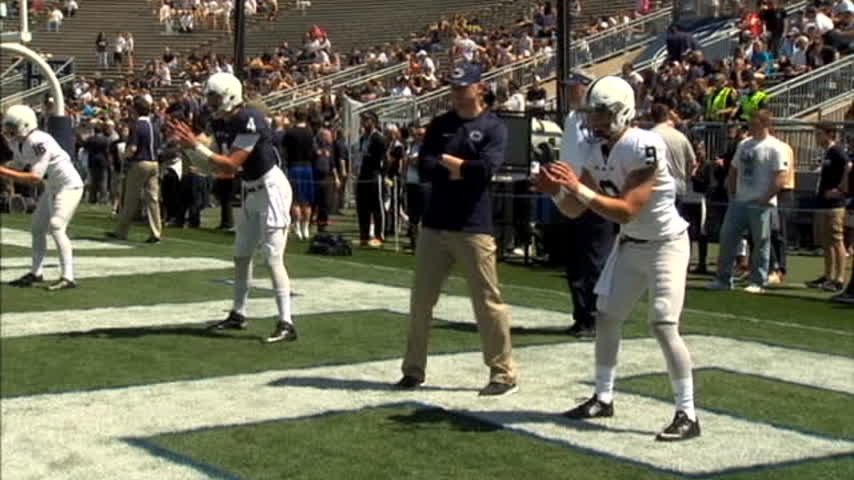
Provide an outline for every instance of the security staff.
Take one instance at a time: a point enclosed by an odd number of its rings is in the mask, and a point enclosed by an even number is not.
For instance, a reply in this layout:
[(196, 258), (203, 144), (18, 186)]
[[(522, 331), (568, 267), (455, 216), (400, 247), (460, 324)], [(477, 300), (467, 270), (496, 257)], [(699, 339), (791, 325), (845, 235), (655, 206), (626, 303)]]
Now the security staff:
[(412, 289), (410, 327), (406, 352), (402, 367), (403, 377), (395, 386), (402, 389), (414, 389), (425, 381), (428, 341), (433, 309), (442, 287), (453, 265), (459, 263), (469, 284), (476, 319), (483, 345), (484, 361), (490, 370), (489, 382), (479, 393), (483, 396), (499, 396), (515, 392), (517, 375), (512, 355), (509, 312), (500, 295), (496, 267), (496, 243), (493, 235), (491, 200), (488, 191), (492, 177), (504, 160), (508, 139), (506, 127), (495, 114), (484, 108), (480, 65), (466, 64), (455, 69), (450, 79), (454, 110), (435, 118), (431, 123), (420, 151), (419, 168), (421, 179), (432, 183), (432, 194), (427, 204), (417, 244), (415, 281)]
[(705, 121), (723, 121), (728, 120), (735, 111), (737, 107), (736, 101), (737, 93), (735, 89), (728, 85), (726, 77), (722, 74), (715, 74), (712, 78), (705, 100)]
[[(382, 175), (386, 150), (386, 143), (384, 138), (377, 128), (378, 118), (372, 111), (362, 115), (362, 123), (364, 132), (360, 140), (361, 158), (361, 164), (357, 178), (356, 193), (356, 205), (360, 236), (360, 242), (362, 246), (378, 247), (382, 245), (385, 222), (382, 201)], [(374, 225), (374, 238), (370, 238), (370, 227), (372, 220)]]
[(752, 119), (754, 114), (759, 110), (764, 108), (769, 98), (768, 94), (762, 90), (762, 85), (765, 77), (761, 74), (756, 73), (750, 81), (748, 93), (742, 97), (736, 115), (741, 121), (748, 122)]
[[(608, 256), (612, 249), (616, 232), (615, 224), (589, 210), (576, 219), (567, 219), (568, 229), (566, 252), (566, 274), (573, 306), (573, 324), (568, 331), (570, 335), (581, 337), (594, 336), (595, 327), (597, 296), (593, 291)], [(579, 69), (573, 71), (568, 81), (570, 106), (572, 110), (566, 118), (561, 146), (561, 161), (570, 164), (579, 172), (584, 159), (579, 150), (579, 142), (586, 142), (586, 136), (582, 130), (582, 121), (576, 110), (583, 105), (589, 85), (596, 79), (588, 72)]]

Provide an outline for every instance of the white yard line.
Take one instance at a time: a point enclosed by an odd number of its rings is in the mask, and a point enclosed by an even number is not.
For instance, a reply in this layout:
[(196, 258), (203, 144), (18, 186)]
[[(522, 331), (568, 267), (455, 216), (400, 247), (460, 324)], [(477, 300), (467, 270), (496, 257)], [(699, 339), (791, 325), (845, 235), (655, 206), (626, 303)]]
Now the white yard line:
[[(571, 422), (555, 415), (591, 393), (588, 385), (592, 345), (588, 343), (557, 345), (517, 348), (515, 352), (523, 375), (520, 393), (501, 399), (479, 399), (474, 392), (485, 383), (487, 373), (479, 352), (432, 356), (430, 362), (427, 387), (413, 392), (393, 392), (386, 386), (399, 377), (399, 360), (270, 372), (97, 391), (3, 399), (2, 472), (3, 480), (33, 478), (127, 479), (158, 478), (204, 478), (204, 474), (189, 467), (167, 461), (126, 443), (122, 438), (142, 438), (172, 432), (309, 416), (332, 411), (350, 411), (402, 402), (419, 402), (442, 407), (550, 440), (663, 470), (695, 475), (790, 462), (854, 452), (854, 442), (821, 437), (700, 409), (703, 437), (680, 444), (655, 443), (652, 436), (671, 419), (672, 404), (622, 392), (617, 397), (617, 414), (614, 418), (582, 423)], [(717, 367), (852, 393), (853, 362), (846, 358), (711, 337), (687, 337), (698, 367)], [(659, 349), (653, 339), (624, 341), (620, 376), (659, 373), (663, 367)], [(286, 354), (287, 347), (273, 346), (270, 354)]]
[[(0, 230), (0, 242), (4, 245), (8, 245), (27, 248), (31, 248), (31, 233), (28, 231), (3, 227)], [(135, 248), (127, 244), (116, 243), (105, 240), (101, 241), (85, 239), (76, 239), (72, 238), (72, 245), (75, 250), (128, 249)], [(55, 244), (49, 237), (47, 243), (49, 251), (55, 251)]]
[[(201, 302), (71, 310), (5, 313), (0, 318), (0, 330), (3, 338), (84, 331), (106, 328), (148, 327), (220, 320), (231, 307), (231, 301), (226, 299)], [(293, 309), (298, 323), (303, 315), (351, 311), (365, 311), (388, 310), (408, 316), (410, 291), (403, 288), (339, 279), (330, 277), (301, 279), (292, 283), (296, 295), (293, 299)], [(554, 328), (567, 327), (570, 322), (568, 314), (518, 306), (511, 306), (512, 321), (514, 326), (529, 328)], [(444, 295), (435, 309), (434, 317), (451, 322), (474, 324), (475, 321), (469, 297)], [(261, 318), (275, 315), (277, 311), (273, 298), (255, 298), (250, 300), (247, 313), (252, 317)], [(271, 288), (269, 279), (256, 279), (255, 285)]]
[[(686, 308), (685, 312), (717, 318), (740, 321), (747, 321), (752, 323), (772, 325), (779, 327), (847, 337), (854, 337), (854, 332), (787, 322), (737, 315), (697, 309)], [(412, 270), (403, 268), (369, 264), (360, 262), (345, 260), (340, 257), (326, 257), (300, 253), (296, 253), (292, 250), (287, 252), (287, 256), (297, 256), (310, 258), (316, 261), (380, 271), (395, 272), (410, 275), (414, 274)], [(536, 292), (542, 294), (546, 294), (560, 297), (568, 302), (568, 293), (556, 290), (514, 284), (502, 283), (500, 288)], [(211, 242), (168, 237), (169, 242), (182, 243), (192, 245), (218, 246), (230, 248), (230, 241), (221, 245)], [(103, 232), (103, 229), (85, 226), (75, 226), (79, 230)], [(452, 275), (448, 277), (458, 281), (466, 281), (463, 277)]]
[[(233, 267), (232, 262), (208, 257), (113, 257), (75, 256), (74, 261), (75, 278), (94, 278), (127, 275), (141, 275), (174, 272), (229, 269)], [(0, 259), (0, 281), (5, 283), (21, 276), (30, 271), (31, 259), (26, 257), (12, 257)], [(58, 260), (50, 257), (46, 262), (44, 275), (46, 280), (58, 279), (60, 275)], [(2, 286), (5, 289), (13, 287)]]

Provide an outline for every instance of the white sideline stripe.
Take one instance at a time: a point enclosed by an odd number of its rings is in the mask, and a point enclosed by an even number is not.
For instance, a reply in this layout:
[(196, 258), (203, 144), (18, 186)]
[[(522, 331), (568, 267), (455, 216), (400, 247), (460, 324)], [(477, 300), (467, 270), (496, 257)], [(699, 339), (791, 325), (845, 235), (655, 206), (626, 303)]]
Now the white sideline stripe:
[[(817, 332), (850, 337), (854, 337), (854, 332), (812, 326), (789, 322), (777, 321), (737, 315), (726, 314), (698, 309), (685, 309), (686, 312), (731, 320), (742, 320), (754, 323), (774, 325), (780, 327)], [(346, 265), (354, 267), (401, 273), (412, 275), (412, 270), (395, 267), (375, 265), (345, 260), (338, 258), (329, 258), (316, 255), (297, 253), (291, 251), (285, 255), (290, 256), (297, 256), (309, 258), (319, 261), (341, 265)], [(549, 294), (566, 298), (567, 293), (555, 290), (514, 284), (501, 283), (499, 287)], [(218, 246), (229, 249), (228, 245), (220, 245), (216, 243), (169, 237), (170, 242), (182, 243), (192, 245)], [(79, 230), (98, 231), (104, 230), (82, 225), (74, 227)], [(455, 275), (449, 275), (450, 279), (461, 281), (466, 279)]]
[[(17, 229), (6, 228), (0, 228), (0, 242), (4, 245), (8, 245), (27, 248), (31, 248), (31, 236), (30, 232)], [(112, 243), (108, 241), (99, 241), (84, 239), (71, 239), (74, 250), (118, 249), (130, 249), (134, 246), (118, 243)], [(49, 251), (55, 251), (55, 243), (49, 238), (47, 242)]]
[[(107, 328), (148, 327), (221, 320), (232, 306), (229, 299), (202, 302), (88, 309), (11, 313), (4, 313), (0, 319), (0, 330), (3, 338), (73, 332)], [(331, 278), (310, 278), (291, 282), (294, 289), (293, 308), (297, 323), (302, 315), (350, 311), (388, 310), (405, 315), (409, 313), (409, 289)], [(529, 328), (567, 327), (570, 323), (569, 314), (517, 306), (510, 306), (513, 325)], [(474, 324), (475, 320), (469, 297), (442, 295), (435, 311), (434, 318), (453, 322)], [(250, 299), (247, 312), (251, 317), (260, 318), (277, 315), (275, 302), (270, 297)], [(271, 288), (271, 279), (255, 279), (253, 284)]]
[[(386, 385), (399, 377), (399, 359), (349, 365), (278, 371), (114, 389), (5, 399), (0, 406), (4, 420), (2, 468), (3, 480), (30, 478), (140, 479), (155, 478), (205, 478), (204, 474), (188, 466), (176, 464), (125, 443), (121, 438), (139, 438), (174, 432), (283, 419), (293, 419), (333, 411), (351, 411), (401, 402), (421, 402), (468, 414), (523, 432), (657, 468), (689, 474), (711, 474), (725, 470), (778, 464), (854, 452), (854, 442), (815, 436), (726, 415), (699, 410), (704, 435), (687, 443), (663, 444), (653, 442), (653, 435), (671, 420), (672, 404), (622, 392), (617, 397), (617, 417), (579, 424), (554, 415), (590, 394), (589, 375), (592, 344), (586, 343), (515, 348), (524, 379), (517, 394), (497, 399), (479, 399), (475, 392), (488, 377), (479, 352), (432, 356), (430, 360), (429, 383), (447, 390), (427, 388), (411, 392), (391, 391)], [(712, 337), (687, 337), (699, 367), (717, 367), (798, 382), (808, 378), (818, 387), (851, 391), (852, 362), (845, 358)], [(620, 376), (658, 373), (662, 368), (661, 354), (654, 339), (624, 341)], [(271, 354), (286, 354), (286, 348), (271, 347)]]
[[(233, 267), (232, 262), (213, 258), (198, 257), (110, 257), (74, 256), (74, 271), (76, 279), (132, 275), (140, 275), (173, 272), (228, 269)], [(21, 276), (30, 271), (31, 259), (26, 257), (2, 258), (0, 262), (0, 281), (5, 283)], [(44, 272), (45, 279), (59, 278), (61, 272), (56, 258), (46, 261)]]

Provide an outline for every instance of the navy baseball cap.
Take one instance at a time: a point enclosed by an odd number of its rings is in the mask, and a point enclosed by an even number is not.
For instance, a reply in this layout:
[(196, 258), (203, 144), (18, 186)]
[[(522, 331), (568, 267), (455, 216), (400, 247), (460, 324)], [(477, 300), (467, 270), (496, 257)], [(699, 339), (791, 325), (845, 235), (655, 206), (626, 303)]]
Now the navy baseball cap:
[(594, 82), (596, 79), (595, 75), (585, 70), (576, 68), (571, 70), (566, 82), (569, 85), (582, 85), (587, 86)]
[(453, 86), (465, 87), (476, 84), (481, 82), (482, 69), (480, 65), (472, 63), (466, 63), (454, 68), (449, 77), (448, 81)]

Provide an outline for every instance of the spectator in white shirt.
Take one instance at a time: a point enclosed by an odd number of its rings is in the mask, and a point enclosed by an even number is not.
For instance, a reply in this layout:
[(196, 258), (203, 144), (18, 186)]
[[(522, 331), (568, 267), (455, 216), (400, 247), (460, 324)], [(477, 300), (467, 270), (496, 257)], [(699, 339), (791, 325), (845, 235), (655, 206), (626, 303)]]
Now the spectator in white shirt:
[(127, 48), (127, 41), (124, 36), (121, 32), (118, 32), (114, 42), (114, 48), (113, 63), (114, 67), (120, 69), (123, 63), (124, 54)]
[(60, 29), (64, 16), (58, 7), (54, 7), (48, 15), (47, 20), (47, 31), (50, 32), (59, 33)]
[(79, 8), (79, 3), (75, 0), (65, 0), (64, 4), (65, 16), (69, 17), (73, 17), (76, 13)]

